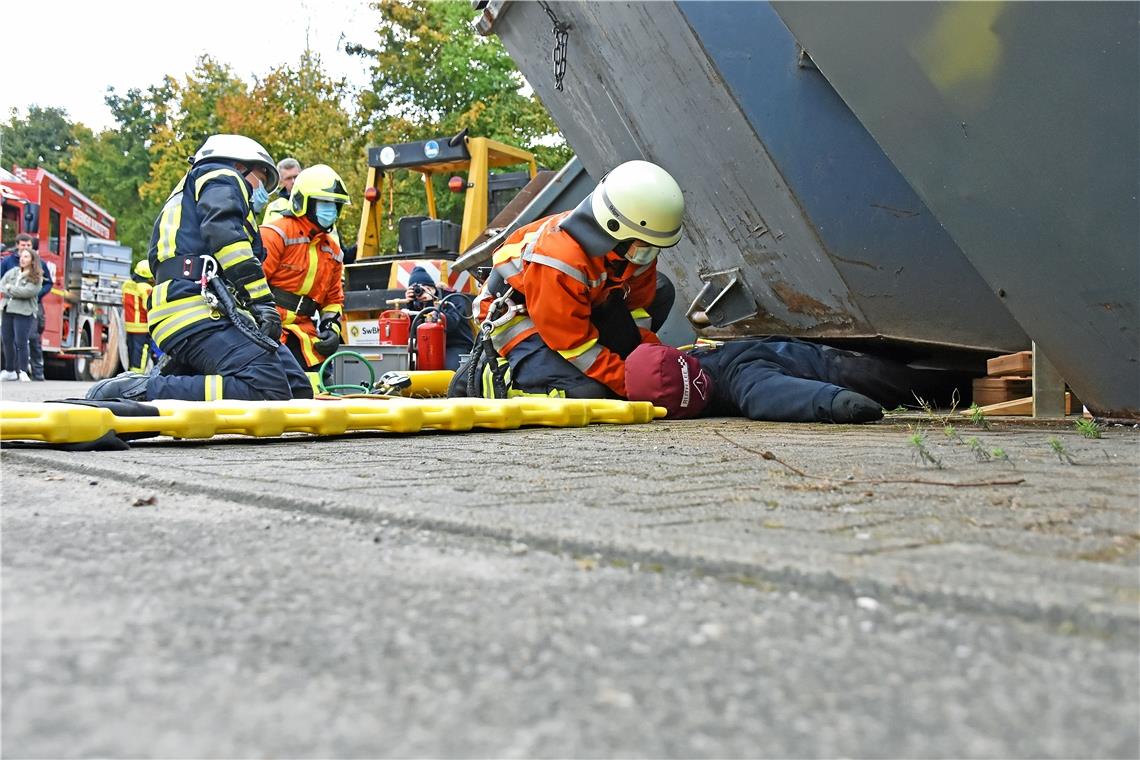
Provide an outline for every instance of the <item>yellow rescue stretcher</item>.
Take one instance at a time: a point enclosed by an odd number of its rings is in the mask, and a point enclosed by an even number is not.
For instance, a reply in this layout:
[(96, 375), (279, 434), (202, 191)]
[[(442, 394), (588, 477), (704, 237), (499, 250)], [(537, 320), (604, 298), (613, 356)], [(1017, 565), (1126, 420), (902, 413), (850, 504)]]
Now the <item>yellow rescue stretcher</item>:
[(521, 397), (508, 399), (446, 398), (410, 398), (391, 396), (361, 396), (282, 401), (249, 401), (221, 400), (208, 402), (156, 401), (144, 404), (158, 410), (158, 416), (119, 416), (109, 409), (68, 403), (0, 401), (0, 441), (38, 441), (54, 444), (80, 444), (96, 441), (109, 433), (128, 436), (157, 435), (188, 439), (203, 439), (232, 434), (259, 437), (277, 437), (289, 432), (324, 436), (359, 431), (376, 431), (405, 434), (429, 430), (466, 431), (477, 429), (507, 430), (527, 426), (580, 427), (592, 424), (641, 424), (665, 415), (667, 411), (648, 402)]

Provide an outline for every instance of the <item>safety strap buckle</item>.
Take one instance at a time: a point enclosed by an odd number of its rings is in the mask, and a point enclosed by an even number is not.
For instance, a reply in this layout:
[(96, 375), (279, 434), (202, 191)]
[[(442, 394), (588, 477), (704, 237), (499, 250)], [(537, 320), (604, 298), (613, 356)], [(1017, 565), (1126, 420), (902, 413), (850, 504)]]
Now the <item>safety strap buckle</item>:
[(489, 335), (492, 331), (506, 324), (517, 316), (527, 313), (525, 303), (516, 303), (509, 297), (515, 293), (513, 287), (508, 286), (507, 290), (493, 300), (488, 310), (487, 317), (480, 325), (480, 331), (485, 336)]
[(198, 281), (200, 286), (201, 294), (209, 306), (216, 309), (219, 304), (217, 298), (214, 293), (210, 291), (209, 284), (212, 279), (217, 276), (217, 272), (218, 266), (216, 261), (213, 257), (206, 255), (201, 255), (201, 274)]

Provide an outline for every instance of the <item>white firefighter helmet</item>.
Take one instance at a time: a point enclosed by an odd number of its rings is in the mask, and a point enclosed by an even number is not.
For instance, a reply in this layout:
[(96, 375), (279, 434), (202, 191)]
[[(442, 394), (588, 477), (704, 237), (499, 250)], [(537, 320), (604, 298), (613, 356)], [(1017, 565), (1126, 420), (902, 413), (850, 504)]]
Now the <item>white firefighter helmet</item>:
[(265, 191), (270, 194), (276, 189), (279, 179), (279, 174), (274, 161), (263, 146), (256, 141), (243, 135), (227, 134), (218, 134), (209, 136), (190, 160), (192, 165), (207, 160), (219, 159), (240, 162), (250, 168), (261, 168), (266, 174)]
[(618, 241), (639, 240), (651, 246), (666, 248), (676, 245), (681, 236), (684, 200), (680, 187), (669, 173), (655, 163), (634, 159), (617, 166), (604, 177), (592, 193), (591, 209), (595, 219), (602, 229)]

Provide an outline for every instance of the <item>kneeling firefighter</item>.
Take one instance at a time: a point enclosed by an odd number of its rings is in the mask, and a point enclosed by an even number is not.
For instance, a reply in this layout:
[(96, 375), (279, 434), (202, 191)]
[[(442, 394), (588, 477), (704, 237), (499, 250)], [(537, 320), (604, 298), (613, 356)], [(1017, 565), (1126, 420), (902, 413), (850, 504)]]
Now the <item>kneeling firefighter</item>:
[(190, 160), (191, 168), (170, 193), (154, 226), (147, 260), (155, 277), (148, 318), (151, 337), (168, 358), (161, 371), (147, 375), (129, 372), (93, 385), (86, 396), (93, 399), (155, 400), (160, 399), (211, 400), (224, 398), (248, 400), (310, 398), (313, 393), (307, 377), (287, 349), (280, 344), (281, 321), (260, 263), (264, 255), (250, 200), (255, 190), (272, 191), (279, 178), (272, 158), (258, 142), (240, 135), (219, 134), (209, 137)]
[(575, 209), (538, 220), (517, 230), (494, 253), (492, 270), (476, 302), (481, 333), (471, 360), (458, 370), (448, 395), (498, 397), (522, 393), (581, 398), (625, 398), (625, 357), (640, 343), (659, 343), (656, 333), (668, 315), (675, 297), (672, 283), (657, 271), (656, 260), (660, 248), (672, 247), (680, 241), (684, 201), (680, 187), (669, 173), (653, 163), (637, 160), (616, 166)]
[(341, 344), (343, 305), (343, 257), (341, 249), (331, 234), (343, 206), (351, 202), (341, 177), (329, 166), (320, 164), (302, 170), (294, 182), (288, 212), (261, 227), (266, 256), (263, 267), (281, 318), (283, 329), (282, 340), (302, 367), (314, 371)]

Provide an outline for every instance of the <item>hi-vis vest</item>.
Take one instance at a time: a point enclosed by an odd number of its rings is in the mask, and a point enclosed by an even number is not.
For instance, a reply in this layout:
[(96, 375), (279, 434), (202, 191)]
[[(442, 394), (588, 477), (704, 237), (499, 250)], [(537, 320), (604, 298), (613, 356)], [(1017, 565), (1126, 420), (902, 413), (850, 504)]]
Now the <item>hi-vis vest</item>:
[(311, 302), (324, 324), (340, 334), (340, 321), (343, 311), (343, 253), (327, 233), (316, 231), (308, 220), (287, 215), (261, 227), (262, 239), (266, 249), (264, 271), (271, 288), (285, 295), (277, 296), (278, 310), (282, 317), (282, 342), (292, 333), (298, 339), (307, 367), (319, 364), (325, 357), (316, 351), (313, 345), (318, 335), (316, 326), (310, 313), (299, 314), (285, 303), (287, 296), (291, 306), (299, 300)]
[(615, 289), (623, 289), (632, 316), (648, 342), (658, 342), (650, 331), (650, 317), (646, 309), (652, 301), (656, 288), (656, 262), (641, 266), (627, 265), (619, 276), (611, 267), (618, 255), (590, 256), (558, 225), (570, 212), (565, 212), (527, 225), (515, 231), (493, 255), (492, 271), (478, 300), (480, 322), (486, 320), (496, 296), (507, 291), (507, 285), (515, 290), (510, 300), (526, 307), (493, 327), (491, 334), (492, 344), (503, 357), (529, 336), (538, 334), (546, 345), (557, 352), (578, 370), (624, 395), (624, 362), (618, 355), (598, 343), (598, 333), (590, 318), (592, 308), (604, 302)]
[(124, 326), (127, 333), (144, 333), (148, 332), (147, 303), (152, 287), (149, 283), (127, 280), (122, 285)]
[[(218, 265), (218, 274), (244, 294), (246, 301), (268, 301), (271, 296), (259, 262), (262, 252), (258, 228), (251, 211), (248, 185), (234, 168), (224, 163), (203, 162), (192, 167), (172, 191), (155, 223), (148, 255), (151, 268), (158, 276), (160, 264), (176, 257), (212, 255)], [(157, 282), (151, 294), (149, 328), (155, 342), (165, 351), (170, 342), (217, 326), (220, 315), (207, 304), (197, 281), (186, 279), (167, 279)]]

